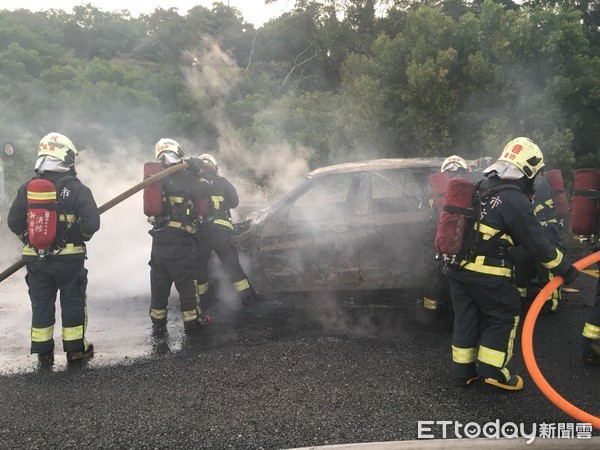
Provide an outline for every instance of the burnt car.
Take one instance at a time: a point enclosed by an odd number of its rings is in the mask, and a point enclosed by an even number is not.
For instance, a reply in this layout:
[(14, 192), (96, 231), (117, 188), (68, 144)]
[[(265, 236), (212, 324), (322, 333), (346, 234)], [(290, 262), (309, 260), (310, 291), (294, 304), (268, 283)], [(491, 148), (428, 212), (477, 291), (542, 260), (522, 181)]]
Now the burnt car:
[(234, 241), (243, 257), (247, 257), (249, 278), (258, 292), (295, 292), (369, 289), (419, 289), (425, 281), (425, 245), (433, 245), (424, 237), (424, 232), (431, 223), (431, 210), (426, 199), (429, 194), (429, 175), (439, 171), (442, 159), (432, 158), (408, 158), (404, 159), (383, 159), (339, 164), (315, 170), (308, 174), (306, 181), (285, 195), (271, 206), (255, 214), (253, 218), (237, 224)]

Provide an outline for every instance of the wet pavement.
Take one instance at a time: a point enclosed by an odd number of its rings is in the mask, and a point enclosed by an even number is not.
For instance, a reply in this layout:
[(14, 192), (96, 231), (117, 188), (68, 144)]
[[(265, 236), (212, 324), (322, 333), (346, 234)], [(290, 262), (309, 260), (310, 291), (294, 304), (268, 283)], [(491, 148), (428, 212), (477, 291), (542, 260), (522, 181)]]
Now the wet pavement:
[[(0, 348), (0, 440), (5, 448), (286, 448), (358, 442), (376, 442), (417, 439), (418, 420), (488, 423), (494, 421), (534, 424), (575, 422), (541, 394), (526, 371), (518, 344), (514, 355), (514, 370), (525, 378), (525, 390), (517, 393), (497, 392), (482, 383), (466, 390), (453, 386), (451, 372), (451, 317), (447, 316), (428, 326), (414, 321), (413, 299), (397, 292), (338, 293), (307, 296), (279, 294), (248, 310), (227, 299), (207, 305), (215, 324), (198, 335), (184, 336), (176, 296), (172, 297), (166, 336), (153, 336), (148, 316), (148, 299), (143, 276), (108, 293), (97, 290), (99, 280), (90, 275), (88, 337), (96, 345), (96, 356), (86, 365), (67, 366), (63, 353), (58, 352), (53, 370), (37, 370), (35, 359), (28, 354), (30, 313), (21, 271), (0, 285), (0, 330), (3, 344)], [(560, 313), (538, 319), (534, 344), (539, 367), (556, 390), (577, 406), (597, 416), (600, 396), (599, 369), (580, 364), (579, 337), (593, 297), (595, 278), (583, 274), (573, 285), (579, 292), (566, 294)], [(143, 293), (128, 296), (126, 289)]]

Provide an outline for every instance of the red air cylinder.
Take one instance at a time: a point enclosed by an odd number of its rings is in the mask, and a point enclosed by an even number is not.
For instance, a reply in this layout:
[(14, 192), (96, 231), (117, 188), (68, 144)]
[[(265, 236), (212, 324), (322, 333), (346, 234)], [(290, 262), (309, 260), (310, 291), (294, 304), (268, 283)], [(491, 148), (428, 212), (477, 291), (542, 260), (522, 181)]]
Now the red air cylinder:
[(559, 219), (565, 219), (568, 214), (568, 204), (561, 172), (559, 169), (556, 169), (545, 172), (544, 174), (552, 190), (557, 214)]
[(588, 236), (598, 234), (598, 217), (600, 181), (600, 169), (579, 169), (574, 172), (574, 190), (571, 203), (570, 226), (573, 233), (577, 235)]
[(436, 207), (438, 214), (438, 218), (442, 214), (444, 202), (444, 198), (448, 184), (450, 180), (448, 172), (438, 172), (429, 176), (433, 192), (434, 198), (434, 203)]
[(27, 188), (28, 213), (27, 217), (28, 231), (28, 237), (30, 245), (38, 250), (46, 251), (50, 249), (55, 239), (57, 230), (57, 194), (54, 184), (48, 180), (39, 178), (29, 181)]
[(447, 255), (456, 255), (460, 253), (466, 228), (470, 224), (473, 212), (472, 203), (475, 190), (475, 186), (469, 179), (458, 177), (449, 181), (444, 199), (444, 206), (438, 226), (435, 242), (436, 250), (441, 253)]
[[(149, 217), (154, 216), (161, 216), (163, 213), (163, 190), (162, 183), (159, 181), (143, 188), (143, 200), (144, 214)], [(146, 162), (144, 165), (144, 180), (158, 173), (162, 170), (162, 165), (157, 162)]]

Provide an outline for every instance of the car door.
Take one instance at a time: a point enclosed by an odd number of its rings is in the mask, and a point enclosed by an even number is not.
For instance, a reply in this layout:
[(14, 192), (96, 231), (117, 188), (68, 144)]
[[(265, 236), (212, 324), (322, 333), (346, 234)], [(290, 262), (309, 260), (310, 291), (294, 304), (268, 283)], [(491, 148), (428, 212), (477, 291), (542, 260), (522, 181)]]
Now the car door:
[(278, 209), (263, 227), (260, 246), (261, 265), (267, 282), (275, 285), (277, 290), (294, 290), (303, 291), (318, 290), (351, 289), (359, 279), (358, 255), (355, 236), (358, 218), (356, 213), (359, 194), (364, 187), (363, 175), (355, 173), (343, 173), (341, 174), (325, 174), (308, 181), (305, 186), (279, 205)]
[(386, 288), (399, 289), (420, 287), (424, 280), (424, 231), (431, 215), (429, 208), (423, 208), (421, 204), (431, 170), (413, 168), (386, 170), (371, 173), (365, 191), (366, 198), (365, 209), (361, 214), (357, 232), (358, 253), (360, 274), (365, 287), (380, 289)]

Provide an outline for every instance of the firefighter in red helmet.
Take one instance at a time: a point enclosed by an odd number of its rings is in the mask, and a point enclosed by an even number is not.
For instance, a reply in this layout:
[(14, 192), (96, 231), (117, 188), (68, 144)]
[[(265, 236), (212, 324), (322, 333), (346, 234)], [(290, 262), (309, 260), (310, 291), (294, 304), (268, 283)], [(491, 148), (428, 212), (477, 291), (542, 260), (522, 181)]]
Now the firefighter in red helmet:
[[(94, 346), (86, 340), (87, 315), (86, 300), (87, 270), (84, 266), (86, 255), (86, 243), (100, 228), (100, 219), (96, 203), (90, 190), (76, 177), (75, 160), (78, 152), (71, 140), (62, 134), (52, 132), (40, 140), (35, 168), (37, 177), (21, 186), (10, 209), (7, 222), (9, 227), (24, 243), (22, 255), (27, 269), (26, 280), (32, 307), (31, 354), (37, 354), (40, 366), (51, 366), (54, 361), (54, 341), (55, 303), (58, 291), (60, 293), (63, 349), (69, 362), (90, 359), (94, 353)], [(44, 191), (37, 190), (35, 186), (50, 186)], [(44, 218), (53, 217), (53, 222), (44, 222)]]
[(496, 162), (484, 170), (485, 179), (477, 187), (482, 199), (476, 207), (480, 212), (474, 223), (473, 241), (467, 244), (470, 251), (465, 253), (453, 264), (448, 264), (443, 268), (450, 282), (451, 299), (455, 316), (452, 341), (452, 355), (455, 380), (459, 386), (468, 386), (481, 376), (488, 385), (507, 390), (520, 390), (524, 384), (522, 378), (510, 372), (508, 365), (512, 357), (514, 341), (520, 316), (520, 294), (511, 282), (512, 266), (508, 258), (508, 251), (512, 246), (523, 245), (548, 269), (557, 275), (563, 276), (567, 285), (578, 276), (578, 271), (565, 256), (561, 250), (548, 239), (534, 213), (529, 197), (533, 194), (535, 179), (544, 165), (543, 155), (538, 146), (528, 138), (518, 137), (507, 144)]
[[(153, 219), (151, 258), (150, 262), (151, 294), (150, 315), (155, 333), (160, 334), (166, 330), (168, 310), (168, 300), (173, 283), (179, 293), (180, 307), (183, 318), (184, 331), (188, 333), (198, 331), (210, 323), (210, 317), (201, 314), (201, 307), (197, 291), (195, 235), (198, 227), (199, 209), (203, 200), (208, 200), (209, 194), (208, 185), (199, 181), (195, 173), (186, 169), (174, 173), (163, 180), (163, 214)], [(158, 141), (155, 147), (156, 160), (165, 168), (182, 163), (184, 154), (179, 144), (174, 139), (164, 138)]]

